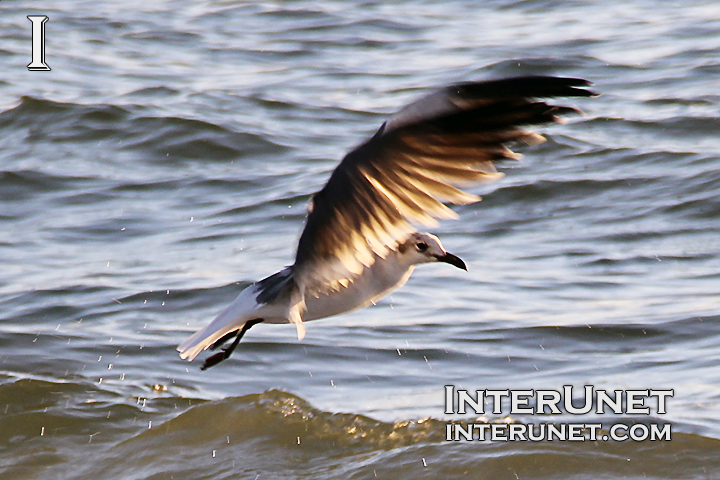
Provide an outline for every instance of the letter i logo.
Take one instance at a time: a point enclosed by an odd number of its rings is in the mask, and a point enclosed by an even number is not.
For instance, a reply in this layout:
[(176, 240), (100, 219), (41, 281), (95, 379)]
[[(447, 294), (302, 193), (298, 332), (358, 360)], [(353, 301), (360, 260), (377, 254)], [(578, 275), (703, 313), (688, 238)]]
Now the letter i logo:
[(45, 24), (48, 20), (48, 17), (44, 15), (28, 15), (27, 17), (32, 23), (32, 62), (26, 67), (31, 71), (48, 71), (52, 69), (45, 63)]

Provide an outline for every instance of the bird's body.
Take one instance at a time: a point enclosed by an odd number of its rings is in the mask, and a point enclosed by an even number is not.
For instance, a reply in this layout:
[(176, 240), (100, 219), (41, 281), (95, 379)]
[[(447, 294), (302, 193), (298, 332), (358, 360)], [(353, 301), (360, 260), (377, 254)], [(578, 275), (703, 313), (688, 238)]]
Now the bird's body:
[[(431, 255), (436, 255), (461, 268), (466, 268), (460, 259), (443, 251), (440, 241), (433, 235), (416, 233), (408, 238), (408, 248), (391, 251), (383, 261), (376, 261), (346, 288), (305, 296), (305, 310), (302, 316), (303, 322), (325, 318), (369, 306), (404, 284), (412, 273), (416, 264), (421, 263), (428, 257), (417, 251), (417, 244), (428, 245), (427, 251)], [(277, 324), (289, 322), (290, 298), (288, 285), (293, 283), (293, 267), (288, 267), (266, 278), (243, 290), (233, 303), (211, 323), (191, 337), (178, 347), (182, 357), (190, 360), (228, 333), (242, 328), (248, 320), (262, 319), (263, 323)], [(297, 323), (298, 337), (304, 337), (304, 328), (302, 323)]]
[(512, 79), (462, 84), (445, 88), (405, 107), (389, 119), (372, 138), (349, 153), (335, 170), (324, 188), (314, 195), (305, 228), (300, 238), (295, 263), (247, 288), (211, 323), (178, 346), (181, 358), (192, 360), (204, 349), (215, 348), (235, 337), (231, 346), (206, 360), (203, 369), (216, 364), (229, 356), (247, 330), (257, 323), (295, 323), (299, 340), (306, 334), (303, 322), (327, 317), (369, 306), (406, 282), (417, 264), (443, 262), (465, 269), (463, 261), (446, 251), (438, 238), (430, 234), (416, 232), (413, 223), (435, 225), (437, 218), (455, 218), (456, 214), (441, 202), (471, 203), (481, 199), (455, 187), (470, 181), (490, 180), (503, 176), (494, 169), (493, 161), (518, 157), (504, 145), (511, 140), (537, 144), (543, 137), (523, 131), (520, 126), (558, 121), (556, 115), (577, 112), (573, 108), (548, 105), (533, 98), (560, 96), (593, 96), (592, 92), (576, 87), (588, 85), (585, 80), (551, 77), (522, 77)]

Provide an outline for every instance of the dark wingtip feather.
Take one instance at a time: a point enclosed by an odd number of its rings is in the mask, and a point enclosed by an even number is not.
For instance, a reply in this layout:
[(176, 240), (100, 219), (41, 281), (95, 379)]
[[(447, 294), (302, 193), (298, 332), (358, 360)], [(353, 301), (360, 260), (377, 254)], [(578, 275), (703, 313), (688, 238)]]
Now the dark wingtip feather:
[(599, 95), (595, 92), (580, 87), (591, 87), (592, 83), (584, 79), (568, 77), (534, 76), (521, 76), (487, 81), (464, 83), (449, 88), (455, 90), (458, 94), (473, 97), (497, 98), (522, 96), (529, 98), (570, 97), (593, 97)]
[(575, 93), (571, 96), (588, 97), (596, 97), (601, 95), (601, 94), (592, 90), (581, 88), (576, 87), (591, 87), (595, 85), (593, 83), (584, 79), (574, 78), (566, 78), (573, 83), (568, 82), (567, 86)]

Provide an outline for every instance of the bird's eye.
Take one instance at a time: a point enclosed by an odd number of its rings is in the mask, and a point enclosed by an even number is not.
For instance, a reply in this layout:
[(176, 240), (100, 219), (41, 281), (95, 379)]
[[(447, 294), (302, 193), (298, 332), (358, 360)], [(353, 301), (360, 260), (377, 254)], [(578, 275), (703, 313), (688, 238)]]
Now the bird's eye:
[(428, 249), (428, 245), (425, 243), (420, 243), (416, 244), (416, 247), (419, 252), (424, 252)]

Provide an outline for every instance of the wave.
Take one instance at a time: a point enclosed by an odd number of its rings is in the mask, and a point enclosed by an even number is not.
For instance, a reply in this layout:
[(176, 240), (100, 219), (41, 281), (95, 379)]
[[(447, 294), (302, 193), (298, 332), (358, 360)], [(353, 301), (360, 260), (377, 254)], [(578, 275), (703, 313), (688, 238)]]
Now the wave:
[(64, 103), (24, 96), (17, 106), (0, 114), (0, 131), (11, 131), (34, 143), (69, 144), (93, 143), (93, 149), (124, 150), (140, 150), (148, 154), (144, 157), (149, 161), (165, 163), (181, 160), (221, 161), (249, 156), (278, 154), (286, 151), (284, 147), (259, 134), (233, 131), (227, 127), (202, 120), (172, 116), (154, 116), (145, 114), (146, 107), (135, 105), (122, 106), (102, 104), (85, 105), (72, 103)]
[(111, 393), (72, 382), (63, 383), (25, 379), (0, 386), (0, 404), (9, 405), (0, 420), (4, 434), (0, 440), (0, 448), (6, 452), (0, 466), (13, 479), (31, 461), (44, 466), (52, 478), (119, 478), (130, 479), (191, 478), (195, 479), (266, 478), (408, 478), (475, 478), (481, 472), (491, 478), (615, 478), (619, 476), (657, 478), (687, 478), (692, 473), (710, 472), (720, 467), (716, 453), (720, 441), (697, 434), (674, 432), (671, 442), (445, 442), (445, 420), (430, 418), (384, 422), (354, 413), (332, 413), (317, 409), (298, 396), (279, 390), (211, 401), (175, 397), (135, 398), (128, 402)]

